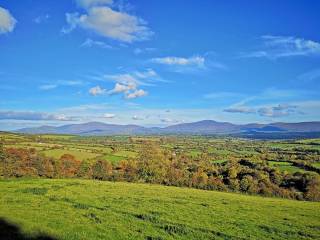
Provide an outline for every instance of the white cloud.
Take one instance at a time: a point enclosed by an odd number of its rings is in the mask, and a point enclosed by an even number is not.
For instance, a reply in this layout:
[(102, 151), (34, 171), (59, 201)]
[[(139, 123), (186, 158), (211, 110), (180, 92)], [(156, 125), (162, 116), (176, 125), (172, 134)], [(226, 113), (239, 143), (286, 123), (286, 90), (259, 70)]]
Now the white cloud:
[(320, 43), (312, 40), (307, 40), (302, 38), (298, 38), (291, 36), (278, 36), (266, 35), (261, 37), (263, 44), (263, 49), (244, 54), (240, 57), (257, 58), (267, 58), (274, 59), (287, 57), (298, 56), (303, 56), (320, 55)]
[(89, 8), (93, 6), (106, 5), (111, 5), (113, 2), (113, 0), (76, 0), (77, 4), (81, 7), (85, 8)]
[(141, 89), (137, 89), (139, 90), (136, 90), (133, 92), (126, 93), (125, 97), (128, 99), (134, 99), (139, 97), (146, 96), (147, 94), (147, 92)]
[(150, 86), (154, 78), (158, 78), (158, 74), (153, 70), (152, 69), (148, 69), (145, 71), (136, 71), (132, 73), (121, 74), (113, 75), (105, 75), (104, 77), (108, 79), (110, 79), (116, 82), (116, 83), (113, 89), (108, 92), (110, 94), (114, 94), (123, 93), (124, 97), (127, 99), (134, 99), (140, 97), (146, 96), (147, 92), (144, 90), (139, 88), (140, 85)]
[(81, 47), (86, 47), (90, 48), (95, 46), (98, 47), (107, 49), (111, 49), (113, 48), (112, 46), (105, 43), (101, 41), (96, 41), (89, 38), (85, 40), (81, 45)]
[(137, 89), (135, 84), (124, 84), (116, 83), (114, 88), (107, 93), (111, 94), (124, 93), (128, 93), (128, 91)]
[(188, 66), (192, 65), (194, 66), (203, 67), (205, 63), (205, 58), (200, 56), (195, 56), (187, 58), (182, 57), (178, 57), (170, 56), (169, 57), (155, 58), (151, 59), (152, 62), (160, 64), (169, 65)]
[(97, 86), (89, 89), (89, 93), (94, 96), (101, 95), (105, 93), (106, 91), (107, 90), (100, 87), (101, 86)]
[(116, 115), (111, 113), (107, 113), (102, 116), (105, 118), (106, 118), (110, 119), (115, 118)]
[(0, 34), (9, 33), (7, 32), (12, 32), (14, 29), (17, 21), (16, 20), (10, 13), (8, 10), (1, 7), (0, 8)]
[[(108, 6), (99, 6), (105, 4), (101, 3), (98, 7), (97, 4), (89, 4), (85, 14), (80, 15), (79, 13), (66, 13), (66, 20), (69, 26), (66, 28), (62, 29), (62, 33), (67, 33), (71, 32), (74, 28), (80, 27), (87, 30), (90, 30), (102, 36), (112, 39), (124, 42), (130, 43), (135, 41), (148, 40), (152, 34), (152, 33), (146, 25), (147, 25), (145, 21), (136, 16), (128, 14), (124, 12), (119, 12), (112, 9)], [(96, 1), (89, 1), (92, 2), (98, 2)]]

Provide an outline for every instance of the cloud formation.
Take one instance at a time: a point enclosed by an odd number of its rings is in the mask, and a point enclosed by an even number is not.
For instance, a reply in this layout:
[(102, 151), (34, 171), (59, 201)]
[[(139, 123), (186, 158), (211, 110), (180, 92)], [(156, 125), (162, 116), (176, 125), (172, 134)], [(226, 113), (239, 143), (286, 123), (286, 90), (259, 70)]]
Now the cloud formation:
[(223, 110), (224, 112), (233, 113), (246, 113), (244, 114), (256, 113), (256, 110), (252, 108), (244, 106), (236, 106), (234, 107), (228, 108)]
[(170, 57), (154, 58), (150, 60), (155, 63), (167, 65), (186, 66), (192, 66), (203, 67), (205, 63), (205, 58), (200, 56), (195, 56), (187, 58), (181, 57), (180, 57), (168, 56)]
[(111, 5), (113, 2), (113, 0), (76, 0), (76, 1), (78, 5), (79, 6), (85, 8), (89, 8), (93, 6), (106, 5)]
[(74, 119), (63, 114), (51, 114), (38, 112), (34, 112), (28, 111), (28, 112), (8, 111), (0, 111), (0, 120), (31, 120), (35, 121), (42, 120), (63, 121), (70, 121)]
[(106, 89), (103, 88), (99, 86), (95, 86), (97, 87), (93, 87), (89, 89), (89, 93), (93, 96), (101, 95), (105, 93), (106, 93)]
[(291, 36), (278, 36), (266, 35), (261, 37), (263, 43), (263, 47), (261, 50), (255, 51), (248, 53), (243, 54), (242, 57), (253, 58), (267, 58), (274, 59), (287, 57), (298, 56), (303, 56), (320, 55), (320, 43), (312, 40), (307, 40), (302, 38), (298, 38)]
[(283, 105), (279, 104), (281, 105), (270, 107), (265, 107), (258, 109), (257, 113), (258, 112), (260, 116), (271, 117), (280, 117), (287, 116), (291, 114), (297, 112), (294, 110), (298, 107), (297, 106), (287, 105)]
[(59, 80), (52, 83), (44, 84), (39, 86), (38, 88), (41, 90), (48, 91), (46, 90), (51, 90), (57, 88), (61, 86), (73, 86), (82, 85), (85, 83), (81, 81), (65, 80)]
[(136, 91), (130, 93), (130, 92), (125, 95), (126, 98), (129, 99), (134, 99), (139, 97), (146, 96), (147, 94), (147, 92), (141, 89), (139, 89), (135, 90)]
[(0, 7), (0, 34), (8, 33), (13, 31), (17, 22), (15, 18), (13, 17), (7, 9)]
[(257, 108), (249, 107), (241, 105), (228, 108), (223, 110), (225, 112), (231, 113), (252, 114), (258, 114), (259, 116), (275, 118), (279, 117), (288, 116), (288, 115), (296, 113), (301, 114), (301, 112), (296, 110), (298, 106), (286, 104), (278, 104), (280, 105), (272, 106), (259, 107)]
[(89, 48), (94, 47), (98, 47), (107, 49), (111, 49), (113, 48), (112, 46), (105, 43), (101, 41), (96, 41), (89, 38), (87, 38), (81, 45), (81, 47), (85, 47)]
[(138, 17), (121, 11), (117, 11), (111, 8), (112, 1), (104, 0), (78, 0), (78, 5), (84, 8), (86, 12), (85, 14), (81, 14), (77, 12), (73, 13), (66, 13), (66, 20), (69, 27), (61, 29), (63, 33), (68, 33), (78, 27), (95, 32), (97, 34), (111, 39), (129, 43), (136, 41), (140, 41), (149, 39), (153, 33), (150, 30), (147, 26), (147, 23), (142, 19)]
[(139, 88), (140, 85), (145, 86), (154, 85), (151, 83), (153, 78), (154, 79), (158, 77), (158, 75), (155, 71), (151, 69), (147, 69), (146, 71), (136, 71), (132, 73), (121, 74), (111, 75), (105, 75), (105, 78), (110, 79), (116, 82), (116, 83), (113, 89), (108, 92), (110, 94), (123, 94), (125, 99), (133, 99), (145, 96), (148, 94), (145, 90)]

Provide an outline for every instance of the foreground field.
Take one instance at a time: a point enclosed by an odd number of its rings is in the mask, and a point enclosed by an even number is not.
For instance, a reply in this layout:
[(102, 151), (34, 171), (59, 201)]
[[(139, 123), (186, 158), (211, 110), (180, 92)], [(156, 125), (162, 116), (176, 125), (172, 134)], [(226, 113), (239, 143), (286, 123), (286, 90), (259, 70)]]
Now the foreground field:
[(257, 197), (236, 194), (143, 184), (102, 182), (90, 180), (49, 180), (37, 179), (35, 180), (0, 180), (0, 217), (7, 222), (17, 224), (25, 234), (47, 234), (55, 238), (69, 240), (78, 239), (198, 239), (320, 239), (320, 203)]

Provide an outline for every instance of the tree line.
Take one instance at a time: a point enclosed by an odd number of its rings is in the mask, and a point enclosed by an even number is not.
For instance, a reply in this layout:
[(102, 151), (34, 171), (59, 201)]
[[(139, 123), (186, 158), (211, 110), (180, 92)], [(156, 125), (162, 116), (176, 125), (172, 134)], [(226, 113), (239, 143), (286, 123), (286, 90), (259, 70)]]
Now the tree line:
[(293, 199), (303, 200), (320, 201), (320, 178), (318, 173), (302, 173), (298, 172), (293, 174), (279, 171), (279, 169), (269, 166), (266, 160), (236, 159), (231, 159), (223, 164), (216, 164), (211, 161), (208, 155), (204, 154), (193, 157), (188, 156), (182, 153), (177, 154), (171, 151), (162, 149), (159, 144), (149, 141), (147, 141), (142, 144), (137, 157), (113, 163), (102, 159), (93, 161), (81, 161), (76, 159), (73, 155), (67, 154), (62, 155), (58, 160), (46, 156), (38, 152), (34, 149), (10, 148), (5, 148), (0, 143), (0, 174), (3, 178), (22, 177), (65, 178), (78, 178), (117, 181), (140, 182), (182, 187), (189, 187), (210, 190), (214, 190), (240, 192), (251, 194), (257, 194), (265, 196), (274, 196)]

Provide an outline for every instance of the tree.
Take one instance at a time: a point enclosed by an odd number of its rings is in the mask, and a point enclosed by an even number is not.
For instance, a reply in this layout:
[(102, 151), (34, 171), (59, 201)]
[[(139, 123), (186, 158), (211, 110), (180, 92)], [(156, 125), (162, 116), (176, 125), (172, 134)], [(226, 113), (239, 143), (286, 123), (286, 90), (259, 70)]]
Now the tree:
[(93, 165), (92, 170), (92, 175), (93, 179), (104, 180), (109, 180), (112, 174), (112, 166), (110, 162), (103, 160), (99, 160)]
[(312, 201), (320, 201), (320, 177), (318, 176), (314, 176), (308, 183), (306, 191), (305, 196), (306, 199)]
[(1, 175), (6, 176), (6, 155), (4, 149), (3, 144), (4, 143), (0, 142), (0, 160), (1, 168), (2, 172), (1, 170)]

